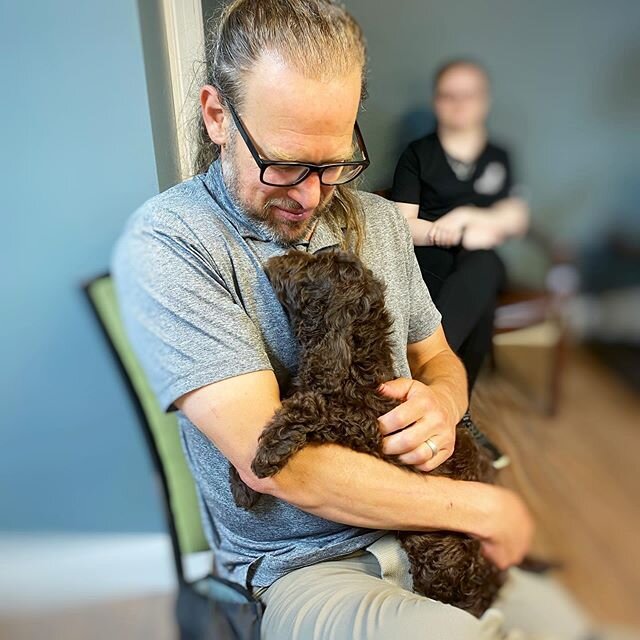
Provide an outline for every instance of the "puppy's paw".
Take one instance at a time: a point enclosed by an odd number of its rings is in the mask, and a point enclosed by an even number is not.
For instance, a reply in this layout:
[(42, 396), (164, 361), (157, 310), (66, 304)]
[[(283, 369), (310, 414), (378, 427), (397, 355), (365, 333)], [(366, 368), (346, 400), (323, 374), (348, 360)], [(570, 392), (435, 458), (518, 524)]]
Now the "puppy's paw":
[(252, 463), (252, 470), (257, 477), (260, 478), (271, 477), (281, 470), (286, 461), (278, 459), (274, 456), (262, 451), (258, 451)]

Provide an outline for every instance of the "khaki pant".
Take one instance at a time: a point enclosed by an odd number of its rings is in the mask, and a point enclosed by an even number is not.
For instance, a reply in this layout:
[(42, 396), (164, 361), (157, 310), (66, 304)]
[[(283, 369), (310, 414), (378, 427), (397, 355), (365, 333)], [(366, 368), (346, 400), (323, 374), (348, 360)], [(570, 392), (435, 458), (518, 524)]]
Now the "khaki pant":
[(406, 568), (406, 557), (394, 536), (388, 535), (373, 546), (373, 552), (364, 550), (341, 559), (323, 562), (293, 571), (279, 579), (268, 588), (259, 590), (255, 593), (266, 605), (262, 628), (262, 640), (413, 640), (585, 640), (590, 637), (588, 621), (564, 589), (553, 579), (513, 569), (495, 604), (480, 620), (460, 609), (417, 595), (406, 589), (408, 577), (400, 575)]

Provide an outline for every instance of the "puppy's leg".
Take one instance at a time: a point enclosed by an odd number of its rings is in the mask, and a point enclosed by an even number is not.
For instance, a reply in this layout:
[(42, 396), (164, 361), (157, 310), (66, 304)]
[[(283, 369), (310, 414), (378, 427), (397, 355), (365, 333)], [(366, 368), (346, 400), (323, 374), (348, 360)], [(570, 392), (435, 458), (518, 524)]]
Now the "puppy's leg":
[(252, 463), (252, 469), (258, 478), (271, 477), (281, 470), (292, 456), (306, 445), (312, 432), (314, 442), (318, 442), (318, 433), (324, 429), (326, 410), (324, 399), (320, 396), (312, 392), (305, 392), (296, 394), (283, 402), (282, 406), (261, 435), (255, 457)]

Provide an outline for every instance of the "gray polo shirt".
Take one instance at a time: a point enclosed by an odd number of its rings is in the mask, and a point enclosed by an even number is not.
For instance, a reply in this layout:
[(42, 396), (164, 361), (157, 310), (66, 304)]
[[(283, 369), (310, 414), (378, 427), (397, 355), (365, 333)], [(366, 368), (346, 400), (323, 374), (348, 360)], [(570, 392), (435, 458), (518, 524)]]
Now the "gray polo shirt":
[[(218, 161), (207, 172), (155, 196), (133, 214), (115, 248), (111, 267), (127, 333), (163, 408), (169, 411), (177, 398), (190, 391), (220, 380), (259, 370), (273, 370), (283, 394), (297, 368), (297, 348), (286, 317), (262, 268), (266, 260), (289, 249), (270, 240), (262, 229), (236, 207), (227, 194)], [(265, 495), (253, 511), (236, 508), (228, 485), (228, 460), (182, 413), (178, 412), (183, 448), (196, 482), (205, 532), (214, 554), (216, 572), (227, 579), (249, 586), (267, 586), (287, 571), (362, 549), (383, 535), (383, 531), (352, 527), (308, 514), (281, 500)], [(406, 354), (406, 345), (431, 336), (441, 321), (420, 274), (406, 223), (393, 204), (370, 193), (359, 192), (366, 218), (363, 262), (387, 285), (386, 302), (393, 319), (392, 346), (396, 376), (411, 377)], [(306, 249), (311, 252), (338, 244), (338, 239), (320, 218)]]

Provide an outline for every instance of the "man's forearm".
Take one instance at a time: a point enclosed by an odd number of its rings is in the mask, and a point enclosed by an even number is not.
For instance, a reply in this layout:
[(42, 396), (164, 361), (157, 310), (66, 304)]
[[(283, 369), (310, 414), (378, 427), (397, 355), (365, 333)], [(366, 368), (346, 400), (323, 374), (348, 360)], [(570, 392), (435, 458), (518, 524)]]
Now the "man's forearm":
[(457, 481), (446, 478), (416, 473), (371, 456), (334, 444), (309, 445), (293, 457), (281, 472), (272, 478), (263, 490), (294, 505), (303, 510), (326, 519), (354, 526), (390, 530), (423, 530), (434, 529), (451, 530), (481, 535), (487, 526), (496, 496), (497, 488), (479, 483)]

